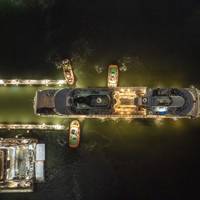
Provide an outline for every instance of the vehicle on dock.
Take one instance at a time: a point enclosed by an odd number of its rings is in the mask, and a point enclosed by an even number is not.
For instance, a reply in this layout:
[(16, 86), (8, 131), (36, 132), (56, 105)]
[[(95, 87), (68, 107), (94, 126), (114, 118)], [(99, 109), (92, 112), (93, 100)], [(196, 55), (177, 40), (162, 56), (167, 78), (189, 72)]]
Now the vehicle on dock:
[(118, 82), (119, 70), (117, 65), (114, 65), (112, 64), (108, 66), (108, 79), (107, 81), (108, 87), (116, 87), (118, 86)]
[(64, 59), (62, 62), (62, 66), (65, 79), (68, 85), (74, 85), (75, 83), (75, 78), (73, 70), (71, 63), (69, 59)]
[(78, 148), (80, 144), (80, 124), (78, 120), (73, 120), (73, 122), (72, 120), (70, 124), (69, 135), (69, 147), (72, 148)]

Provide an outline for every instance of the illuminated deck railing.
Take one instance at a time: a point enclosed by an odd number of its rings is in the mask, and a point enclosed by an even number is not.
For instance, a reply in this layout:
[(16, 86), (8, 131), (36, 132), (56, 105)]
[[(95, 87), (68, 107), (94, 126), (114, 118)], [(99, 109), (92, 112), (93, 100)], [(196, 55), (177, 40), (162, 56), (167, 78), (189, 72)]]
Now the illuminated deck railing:
[(44, 86), (55, 85), (61, 86), (67, 83), (66, 82), (65, 80), (46, 80), (48, 79), (42, 80), (36, 80), (20, 79), (11, 79), (13, 80), (7, 79), (0, 79), (0, 86), (15, 86), (22, 85), (20, 86), (27, 85), (31, 86), (34, 85), (46, 85)]
[(67, 128), (63, 125), (55, 125), (39, 124), (0, 124), (0, 129), (4, 129), (11, 130), (19, 129), (23, 130), (23, 129), (27, 130), (25, 129), (29, 130), (33, 129), (44, 130), (64, 130)]

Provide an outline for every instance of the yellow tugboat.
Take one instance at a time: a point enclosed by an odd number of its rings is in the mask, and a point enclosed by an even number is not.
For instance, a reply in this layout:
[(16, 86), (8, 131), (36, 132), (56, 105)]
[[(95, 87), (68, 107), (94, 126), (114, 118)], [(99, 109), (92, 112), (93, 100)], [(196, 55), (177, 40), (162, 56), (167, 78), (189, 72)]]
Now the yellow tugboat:
[(116, 65), (112, 65), (114, 64), (108, 66), (108, 87), (117, 87), (118, 85), (118, 79), (119, 73), (118, 66)]
[(80, 144), (80, 124), (78, 120), (74, 120), (70, 123), (69, 138), (69, 147), (72, 148), (78, 148)]
[(69, 59), (64, 59), (62, 62), (63, 71), (65, 79), (68, 85), (74, 85), (75, 83), (75, 78), (72, 66)]

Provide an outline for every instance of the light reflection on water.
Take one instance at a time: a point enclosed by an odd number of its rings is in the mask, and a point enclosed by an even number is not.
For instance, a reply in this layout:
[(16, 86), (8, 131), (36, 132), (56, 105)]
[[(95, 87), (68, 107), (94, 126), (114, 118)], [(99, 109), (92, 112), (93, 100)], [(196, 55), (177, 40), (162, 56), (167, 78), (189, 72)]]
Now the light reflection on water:
[[(38, 186), (35, 193), (27, 196), (31, 200), (41, 199), (44, 195), (49, 199), (53, 199), (57, 198), (62, 199), (83, 199), (84, 195), (88, 196), (97, 194), (91, 194), (91, 184), (97, 192), (99, 187), (102, 187), (106, 195), (105, 183), (109, 186), (114, 182), (119, 185), (118, 178), (126, 177), (126, 179), (134, 182), (137, 173), (146, 173), (142, 169), (147, 169), (143, 166), (151, 166), (152, 160), (156, 160), (155, 163), (163, 157), (163, 154), (171, 157), (178, 149), (177, 145), (184, 145), (189, 146), (187, 142), (191, 131), (200, 129), (200, 120), (164, 120), (138, 119), (128, 120), (120, 119), (114, 120), (106, 119), (102, 120), (98, 119), (87, 119), (81, 121), (81, 144), (80, 149), (73, 151), (68, 148), (68, 142), (67, 131), (47, 132), (31, 131), (30, 135), (24, 134), (24, 135), (38, 138), (47, 144), (46, 183)], [(14, 123), (18, 122), (29, 123), (35, 122), (38, 123), (63, 124), (68, 125), (70, 120), (62, 118), (37, 117), (33, 114), (33, 98), (38, 87), (1, 87), (0, 90), (0, 122), (7, 122)], [(122, 72), (120, 78), (120, 85), (125, 86), (152, 86), (156, 87), (167, 86), (180, 86), (184, 85), (184, 81), (181, 76), (178, 79), (176, 75), (172, 75), (170, 79), (166, 78), (166, 75), (162, 73), (158, 75), (157, 71), (155, 75), (153, 70), (148, 72), (148, 76), (145, 75), (145, 69), (136, 70), (130, 67), (126, 72)], [(91, 66), (87, 68), (81, 67), (76, 69), (78, 81), (77, 86), (82, 87), (92, 86), (93, 87), (101, 87), (106, 86), (106, 70), (99, 74)], [(20, 131), (13, 134), (4, 131), (0, 133), (0, 136), (13, 136)], [(25, 196), (17, 194), (12, 196), (15, 199)], [(172, 162), (169, 158), (166, 158), (165, 164)], [(140, 170), (135, 166), (142, 166)], [(183, 151), (183, 156), (187, 151)], [(129, 175), (133, 177), (128, 179)]]

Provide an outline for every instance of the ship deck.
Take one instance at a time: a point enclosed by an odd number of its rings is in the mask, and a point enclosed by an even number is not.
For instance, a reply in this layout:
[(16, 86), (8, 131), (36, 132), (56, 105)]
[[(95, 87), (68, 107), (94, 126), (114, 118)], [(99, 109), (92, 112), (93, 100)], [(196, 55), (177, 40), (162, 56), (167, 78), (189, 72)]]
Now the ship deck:
[[(83, 111), (78, 112), (76, 109), (80, 110), (78, 106), (72, 105), (71, 99), (81, 96), (86, 96), (92, 94), (89, 88), (85, 89), (81, 88), (73, 89), (67, 89), (69, 88), (59, 90), (56, 92), (54, 100), (55, 100), (55, 113), (50, 113), (44, 116), (51, 116), (65, 118), (101, 118), (99, 119), (110, 118), (114, 119), (121, 118), (133, 119), (136, 118), (191, 118), (191, 116), (198, 117), (200, 113), (199, 112), (200, 108), (199, 104), (200, 98), (200, 94), (199, 90), (186, 88), (192, 95), (189, 102), (192, 107), (192, 99), (196, 100), (195, 101), (192, 110), (189, 114), (185, 114), (180, 115), (177, 113), (169, 113), (165, 115), (160, 115), (151, 113), (148, 109), (148, 107), (138, 105), (137, 101), (144, 97), (148, 96), (148, 87), (117, 87), (112, 89), (108, 88), (90, 88), (94, 91), (96, 96), (99, 91), (105, 92), (109, 94), (111, 98), (112, 106), (111, 108), (104, 108), (105, 112), (93, 112), (88, 111), (86, 112), (81, 108)], [(84, 91), (83, 93), (80, 91)], [(43, 115), (41, 112), (41, 116)]]
[(144, 87), (135, 87), (119, 88), (121, 87), (114, 89), (114, 94), (113, 96), (116, 101), (115, 105), (114, 106), (114, 115), (122, 115), (120, 116), (129, 115), (136, 115), (136, 116), (140, 115), (145, 116), (146, 114), (146, 110), (144, 109), (138, 108), (137, 104), (136, 106), (135, 103), (135, 99), (138, 97), (144, 96), (146, 93), (146, 88)]

